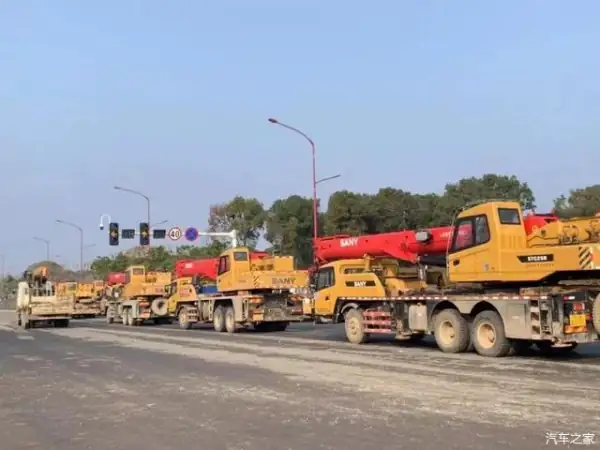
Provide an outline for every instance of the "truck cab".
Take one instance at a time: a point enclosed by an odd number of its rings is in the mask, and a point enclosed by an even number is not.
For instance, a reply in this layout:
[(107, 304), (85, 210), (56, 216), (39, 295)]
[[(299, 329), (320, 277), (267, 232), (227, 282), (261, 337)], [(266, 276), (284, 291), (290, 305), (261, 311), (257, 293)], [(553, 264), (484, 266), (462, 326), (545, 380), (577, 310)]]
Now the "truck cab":
[(483, 203), (468, 209), (459, 214), (456, 221), (452, 240), (447, 259), (447, 270), (450, 283), (477, 283), (489, 285), (525, 284), (535, 282), (554, 284), (563, 278), (597, 278), (600, 261), (594, 259), (594, 248), (600, 241), (600, 219), (596, 217), (565, 220), (547, 220), (531, 229), (531, 234), (527, 233), (520, 205), (516, 202), (500, 201)]
[(314, 309), (316, 314), (323, 317), (331, 317), (335, 315), (339, 299), (344, 298), (375, 297), (399, 296), (407, 292), (421, 291), (427, 287), (426, 283), (419, 279), (418, 275), (412, 270), (405, 270), (397, 260), (389, 258), (372, 258), (366, 257), (362, 259), (341, 260), (322, 265), (312, 278)]
[(217, 278), (217, 287), (219, 292), (228, 293), (247, 291), (259, 292), (279, 290), (289, 290), (305, 288), (308, 284), (308, 271), (295, 270), (294, 258), (290, 256), (267, 256), (251, 259), (251, 252), (248, 248), (242, 247), (228, 250), (222, 253), (219, 259)]

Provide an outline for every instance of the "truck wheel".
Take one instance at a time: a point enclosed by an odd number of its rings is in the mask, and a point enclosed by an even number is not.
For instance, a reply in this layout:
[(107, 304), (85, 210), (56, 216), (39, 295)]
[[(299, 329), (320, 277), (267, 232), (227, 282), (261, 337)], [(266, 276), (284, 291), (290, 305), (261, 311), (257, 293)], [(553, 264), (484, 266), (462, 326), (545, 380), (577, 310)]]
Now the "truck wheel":
[(475, 318), (472, 327), (472, 334), (471, 338), (475, 349), (478, 354), (482, 356), (495, 357), (503, 357), (508, 355), (512, 348), (512, 342), (506, 336), (503, 321), (500, 315), (494, 311), (481, 311)]
[(130, 326), (131, 325), (130, 320), (130, 313), (128, 308), (124, 308), (122, 312), (122, 321), (123, 325), (128, 326)]
[(237, 329), (236, 325), (235, 318), (234, 310), (232, 306), (228, 306), (225, 312), (225, 328), (227, 332), (228, 333), (232, 333), (230, 334), (236, 333)]
[(20, 319), (20, 323), (22, 328), (25, 329), (30, 329), (31, 325), (31, 323), (29, 319), (28, 314), (23, 314)]
[(213, 326), (215, 331), (218, 332), (224, 332), (225, 330), (225, 316), (223, 308), (221, 306), (217, 306), (214, 311), (213, 316)]
[(363, 316), (361, 311), (357, 309), (353, 308), (346, 312), (345, 317), (345, 328), (346, 336), (348, 341), (354, 344), (362, 344), (368, 341), (368, 334), (364, 332)]
[(192, 327), (192, 323), (189, 322), (189, 318), (187, 308), (183, 307), (179, 310), (178, 319), (179, 327), (182, 329), (188, 330)]
[(469, 333), (469, 326), (467, 321), (456, 309), (447, 309), (441, 311), (435, 316), (434, 323), (434, 336), (437, 344), (441, 351), (447, 353), (461, 353), (466, 352), (469, 347), (470, 338)]
[(592, 323), (599, 338), (600, 338), (600, 294), (598, 294), (595, 299), (592, 306)]
[(151, 306), (151, 312), (158, 316), (166, 316), (168, 313), (168, 304), (166, 299), (162, 298), (157, 298), (152, 301)]
[(110, 324), (114, 323), (114, 317), (111, 315), (107, 315), (106, 318), (106, 323)]

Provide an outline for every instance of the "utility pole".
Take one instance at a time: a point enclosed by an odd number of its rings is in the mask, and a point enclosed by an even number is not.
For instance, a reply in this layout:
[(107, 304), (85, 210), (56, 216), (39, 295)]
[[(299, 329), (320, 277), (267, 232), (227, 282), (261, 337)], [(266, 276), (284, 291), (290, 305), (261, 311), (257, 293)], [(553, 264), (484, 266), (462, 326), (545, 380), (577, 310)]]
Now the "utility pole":
[(50, 261), (50, 241), (46, 239), (38, 237), (33, 237), (33, 239), (44, 243), (46, 247), (46, 261)]
[(147, 219), (148, 227), (150, 227), (151, 221), (151, 202), (149, 197), (142, 193), (138, 191), (118, 186), (114, 186), (114, 189), (117, 190), (131, 193), (139, 196), (145, 199), (147, 203)]
[(314, 257), (314, 250), (318, 237), (319, 232), (318, 228), (319, 224), (318, 213), (318, 208), (317, 185), (322, 182), (337, 178), (338, 178), (342, 175), (335, 175), (318, 180), (316, 172), (316, 146), (314, 142), (307, 134), (296, 128), (289, 125), (285, 124), (274, 118), (268, 118), (269, 122), (280, 126), (302, 136), (310, 145), (312, 157), (312, 172), (313, 210), (313, 257), (316, 263), (316, 257)]

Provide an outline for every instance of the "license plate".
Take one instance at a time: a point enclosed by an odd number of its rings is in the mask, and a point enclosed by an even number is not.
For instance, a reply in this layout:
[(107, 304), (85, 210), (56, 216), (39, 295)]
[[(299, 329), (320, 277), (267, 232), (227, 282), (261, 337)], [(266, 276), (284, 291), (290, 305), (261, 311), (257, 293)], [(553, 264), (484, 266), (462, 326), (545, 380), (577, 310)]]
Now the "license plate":
[(586, 316), (582, 314), (575, 314), (569, 316), (569, 322), (570, 326), (575, 327), (585, 327), (586, 325)]

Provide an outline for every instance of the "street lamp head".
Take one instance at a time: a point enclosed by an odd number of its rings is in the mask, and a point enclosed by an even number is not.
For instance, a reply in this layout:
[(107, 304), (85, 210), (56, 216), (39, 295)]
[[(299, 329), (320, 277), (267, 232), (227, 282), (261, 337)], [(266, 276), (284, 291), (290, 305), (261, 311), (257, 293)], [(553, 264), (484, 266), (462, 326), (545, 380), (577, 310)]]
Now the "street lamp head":
[(274, 124), (278, 124), (280, 122), (277, 119), (273, 118), (269, 118), (268, 120), (269, 122)]

